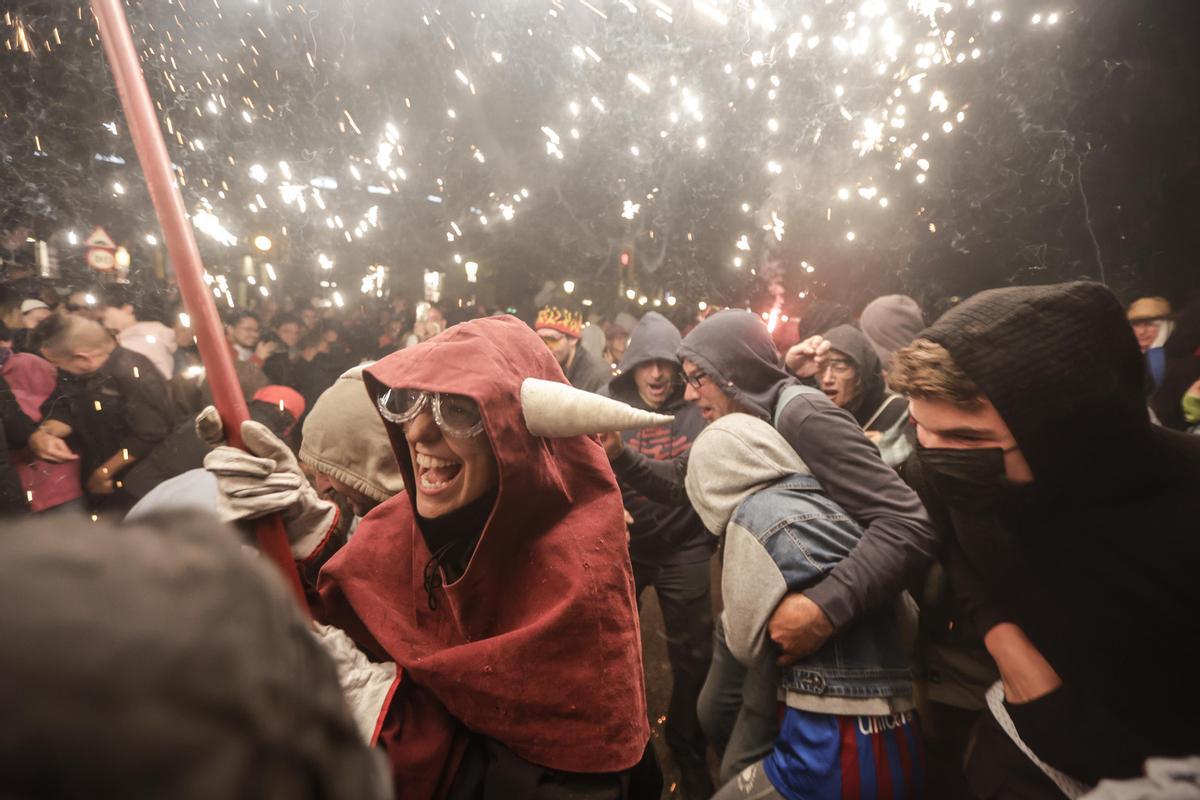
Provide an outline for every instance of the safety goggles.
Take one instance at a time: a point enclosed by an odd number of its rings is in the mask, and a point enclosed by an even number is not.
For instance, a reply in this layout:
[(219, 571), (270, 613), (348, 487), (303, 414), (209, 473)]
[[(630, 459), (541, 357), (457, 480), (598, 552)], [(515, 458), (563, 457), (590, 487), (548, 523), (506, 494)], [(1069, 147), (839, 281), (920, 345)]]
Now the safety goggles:
[(477, 403), (466, 396), (402, 388), (388, 388), (377, 397), (377, 407), (382, 417), (387, 421), (404, 425), (416, 419), (428, 405), (431, 409), (434, 420), (445, 435), (457, 438), (471, 438), (483, 432), (485, 426)]

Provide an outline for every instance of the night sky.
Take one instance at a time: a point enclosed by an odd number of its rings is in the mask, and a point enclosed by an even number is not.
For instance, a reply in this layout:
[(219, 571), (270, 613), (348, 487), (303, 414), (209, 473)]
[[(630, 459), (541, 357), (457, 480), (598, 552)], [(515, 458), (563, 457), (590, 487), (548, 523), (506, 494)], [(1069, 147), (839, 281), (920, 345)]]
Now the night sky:
[[(373, 0), (164, 0), (127, 7), (208, 270), (234, 284), (244, 255), (254, 254), (259, 282), (273, 288), (264, 260), (289, 292), (352, 299), (381, 285), (418, 298), (427, 269), (446, 273), (445, 300), (472, 295), (503, 305), (527, 304), (545, 281), (575, 281), (575, 297), (608, 311), (644, 305), (686, 316), (702, 301), (796, 314), (814, 297), (856, 308), (881, 292), (908, 291), (930, 308), (985, 287), (1083, 278), (1104, 279), (1124, 298), (1161, 292), (1181, 304), (1200, 283), (1200, 74), (1200, 5), (1194, 2), (838, 0), (459, 0), (442, 4)], [(66, 2), (3, 3), (0, 97), (0, 209), (7, 225), (25, 218), (59, 250), (66, 273), (82, 268), (82, 248), (69, 243), (100, 223), (133, 253), (134, 277), (146, 278), (159, 233), (88, 7)], [(260, 234), (275, 242), (264, 257), (251, 244)], [(465, 262), (478, 263), (479, 284), (467, 285)]]

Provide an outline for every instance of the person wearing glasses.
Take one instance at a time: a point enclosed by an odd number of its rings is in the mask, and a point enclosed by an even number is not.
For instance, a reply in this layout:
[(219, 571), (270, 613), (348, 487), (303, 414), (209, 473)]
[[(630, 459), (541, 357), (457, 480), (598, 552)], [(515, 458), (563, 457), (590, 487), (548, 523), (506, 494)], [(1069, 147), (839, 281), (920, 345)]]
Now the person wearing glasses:
[(1151, 394), (1162, 386), (1165, 373), (1165, 354), (1164, 346), (1174, 328), (1171, 304), (1164, 297), (1142, 297), (1137, 299), (1128, 306), (1127, 316), (1142, 353), (1145, 364), (1146, 380), (1146, 393)]
[[(684, 338), (677, 352), (687, 386), (685, 399), (695, 402), (707, 422), (738, 411), (772, 423), (807, 466), (831, 499), (864, 529), (863, 539), (849, 556), (809, 589), (785, 596), (770, 619), (768, 634), (781, 651), (780, 664), (790, 664), (817, 651), (831, 636), (867, 614), (890, 605), (907, 584), (933, 559), (938, 538), (918, 497), (883, 460), (852, 415), (836, 406), (822, 391), (804, 385), (787, 371), (762, 319), (749, 311), (727, 310), (711, 315)], [(710, 741), (720, 753), (731, 743), (746, 671), (731, 657), (718, 625), (713, 662), (700, 698), (699, 714)], [(624, 447), (617, 436), (605, 436), (606, 449), (618, 477), (648, 497), (665, 502), (686, 503), (687, 456), (655, 463)], [(721, 773), (723, 781), (754, 761), (755, 753), (725, 753)]]
[(799, 378), (815, 380), (823, 392), (839, 407), (850, 413), (880, 450), (886, 464), (894, 468), (901, 467), (913, 450), (907, 423), (908, 401), (904, 398), (887, 390), (879, 357), (865, 335), (853, 326), (848, 324), (838, 326), (791, 348), (784, 359), (789, 370)]
[(258, 349), (262, 334), (262, 328), (260, 320), (256, 313), (246, 310), (238, 310), (233, 313), (226, 324), (226, 332), (228, 340), (238, 361), (251, 361), (260, 367), (266, 355)]
[[(322, 499), (279, 440), (251, 421), (241, 426), (248, 452), (218, 447), (205, 462), (219, 482), (218, 512), (228, 521), (280, 511), (303, 576), (315, 587), (313, 616), (326, 624), (320, 636), (342, 668), (344, 684), (365, 737), (386, 749), (399, 798), (447, 796), (658, 798), (662, 783), (649, 741), (636, 606), (620, 492), (599, 445), (583, 432), (623, 427), (618, 421), (594, 419), (573, 428), (538, 423), (547, 414), (568, 414), (594, 403), (658, 423), (663, 419), (569, 387), (551, 353), (523, 322), (509, 316), (476, 320), (452, 327), (429, 341), (394, 353), (363, 371), (364, 386), (385, 425), (406, 489), (367, 514), (344, 546), (336, 506)], [(535, 404), (535, 395), (548, 390), (552, 398)]]

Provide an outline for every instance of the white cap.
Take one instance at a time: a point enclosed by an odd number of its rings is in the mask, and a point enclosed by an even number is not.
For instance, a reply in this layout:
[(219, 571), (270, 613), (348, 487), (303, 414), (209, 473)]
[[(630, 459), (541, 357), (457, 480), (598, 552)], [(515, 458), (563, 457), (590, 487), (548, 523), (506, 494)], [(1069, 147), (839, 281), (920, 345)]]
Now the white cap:
[(20, 308), (21, 313), (23, 314), (40, 309), (49, 309), (49, 306), (41, 300), (33, 299), (27, 299), (22, 302)]

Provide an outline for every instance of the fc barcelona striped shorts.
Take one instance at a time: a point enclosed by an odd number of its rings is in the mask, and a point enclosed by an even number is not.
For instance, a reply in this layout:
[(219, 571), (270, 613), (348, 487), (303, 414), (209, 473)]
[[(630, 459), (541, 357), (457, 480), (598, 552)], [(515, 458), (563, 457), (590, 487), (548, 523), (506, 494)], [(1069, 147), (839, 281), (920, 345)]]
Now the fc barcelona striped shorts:
[(920, 735), (913, 712), (881, 716), (840, 716), (811, 713), (789, 708), (784, 715), (774, 749), (762, 763), (763, 770), (778, 793), (789, 800), (897, 800), (923, 798), (924, 764)]

